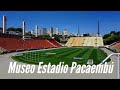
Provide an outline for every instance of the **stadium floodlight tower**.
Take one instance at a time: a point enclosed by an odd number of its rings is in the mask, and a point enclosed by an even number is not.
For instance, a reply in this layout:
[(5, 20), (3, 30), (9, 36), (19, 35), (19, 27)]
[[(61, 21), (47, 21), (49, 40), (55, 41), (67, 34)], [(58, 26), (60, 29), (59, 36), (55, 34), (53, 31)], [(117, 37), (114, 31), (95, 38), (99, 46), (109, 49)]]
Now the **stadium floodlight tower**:
[(6, 16), (3, 16), (3, 33), (6, 33), (6, 20), (7, 22)]
[(99, 38), (100, 35), (99, 26), (99, 20), (98, 22), (98, 34), (97, 32)]
[(38, 25), (36, 25), (35, 28), (36, 32), (35, 36), (38, 37)]
[(25, 38), (25, 21), (22, 22), (23, 28), (23, 32), (22, 30), (23, 37), (23, 41)]
[(78, 38), (80, 34), (79, 29), (79, 24), (78, 27), (78, 36), (77, 34)]

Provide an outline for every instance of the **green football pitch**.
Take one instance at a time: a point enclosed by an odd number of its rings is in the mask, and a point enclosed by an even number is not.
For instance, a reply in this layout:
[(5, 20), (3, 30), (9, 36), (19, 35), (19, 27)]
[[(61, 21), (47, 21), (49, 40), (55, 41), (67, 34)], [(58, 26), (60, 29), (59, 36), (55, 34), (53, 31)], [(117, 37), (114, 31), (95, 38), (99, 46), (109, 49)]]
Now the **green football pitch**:
[[(64, 64), (69, 64), (67, 65), (71, 66), (72, 62), (77, 62), (77, 63), (82, 65), (83, 64), (87, 64), (87, 62), (89, 59), (93, 59), (93, 63), (95, 64), (99, 64), (101, 61), (107, 57), (107, 54), (100, 49), (98, 48), (82, 47), (84, 48), (80, 47), (76, 47), (78, 48), (70, 47), (72, 48), (62, 48), (54, 49), (39, 51), (37, 51), (25, 53), (19, 54), (21, 55), (12, 56), (12, 60), (13, 59), (17, 61), (27, 63), (38, 64), (40, 62), (44, 62), (44, 64), (49, 64), (47, 63), (51, 62), (51, 64), (56, 64), (56, 65), (60, 63), (58, 62), (64, 62)], [(110, 61), (110, 60), (111, 59), (107, 60)]]

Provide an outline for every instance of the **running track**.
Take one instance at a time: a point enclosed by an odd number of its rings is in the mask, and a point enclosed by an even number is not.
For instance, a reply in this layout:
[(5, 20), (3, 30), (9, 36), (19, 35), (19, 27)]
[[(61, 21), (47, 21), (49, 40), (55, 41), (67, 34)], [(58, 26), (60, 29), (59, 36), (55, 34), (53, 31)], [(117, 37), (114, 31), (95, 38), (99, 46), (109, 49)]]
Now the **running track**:
[[(71, 73), (63, 74), (46, 74), (48, 73), (43, 74), (39, 74), (35, 73), (31, 74), (24, 74), (26, 73), (22, 74), (8, 74), (8, 69), (10, 61), (11, 62), (15, 62), (17, 61), (13, 61), (10, 57), (12, 55), (18, 54), (16, 53), (8, 53), (10, 54), (0, 55), (0, 79), (117, 79), (117, 74), (118, 76), (117, 71), (117, 58), (116, 56), (112, 56), (111, 58), (114, 62), (114, 70), (112, 74), (83, 74), (79, 73), (79, 74), (74, 73), (70, 74)], [(107, 48), (102, 48), (102, 50), (104, 50), (108, 55), (112, 53), (112, 52), (106, 49)], [(17, 62), (17, 64), (22, 64), (24, 63)]]

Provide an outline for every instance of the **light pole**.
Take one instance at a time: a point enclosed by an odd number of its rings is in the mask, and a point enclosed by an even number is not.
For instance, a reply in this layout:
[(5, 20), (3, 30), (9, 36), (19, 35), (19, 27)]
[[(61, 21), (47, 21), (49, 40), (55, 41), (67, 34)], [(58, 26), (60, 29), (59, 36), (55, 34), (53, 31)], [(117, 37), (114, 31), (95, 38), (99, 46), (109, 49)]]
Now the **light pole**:
[(120, 55), (118, 53), (117, 57), (118, 55), (117, 60), (117, 70), (118, 68), (117, 73), (117, 79), (120, 79), (120, 70), (119, 72), (120, 68), (120, 64), (119, 66), (120, 62), (119, 63), (120, 58)]

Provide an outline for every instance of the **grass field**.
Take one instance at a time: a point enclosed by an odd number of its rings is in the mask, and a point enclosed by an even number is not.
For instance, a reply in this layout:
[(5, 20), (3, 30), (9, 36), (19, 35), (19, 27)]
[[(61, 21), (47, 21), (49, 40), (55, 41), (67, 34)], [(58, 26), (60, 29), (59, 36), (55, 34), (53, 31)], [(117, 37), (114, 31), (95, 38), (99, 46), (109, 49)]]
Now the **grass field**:
[(0, 54), (4, 51), (0, 50)]
[[(107, 54), (102, 51), (101, 49), (97, 48), (83, 48), (77, 47), (79, 48), (70, 47), (72, 48), (64, 48), (54, 49), (42, 51), (38, 51), (34, 52), (23, 53), (22, 55), (18, 56), (13, 56), (12, 59), (22, 62), (29, 63), (38, 64), (40, 62), (44, 62), (44, 64), (48, 64), (50, 62), (53, 64), (59, 64), (59, 62), (64, 62), (64, 63), (69, 65), (70, 67), (71, 65), (71, 64), (73, 61), (78, 63), (79, 64), (87, 64), (88, 59), (93, 59), (94, 63), (95, 64), (99, 64), (103, 59), (107, 57)], [(77, 58), (83, 58), (81, 59), (75, 59), (77, 60), (73, 59), (76, 57)]]

